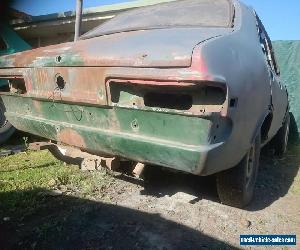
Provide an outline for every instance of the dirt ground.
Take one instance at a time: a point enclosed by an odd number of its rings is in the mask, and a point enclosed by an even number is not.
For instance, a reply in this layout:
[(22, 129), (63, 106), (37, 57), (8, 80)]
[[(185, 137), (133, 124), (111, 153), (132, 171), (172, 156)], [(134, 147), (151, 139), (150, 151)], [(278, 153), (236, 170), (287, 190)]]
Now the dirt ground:
[[(0, 203), (0, 249), (235, 249), (240, 249), (239, 240), (240, 234), (295, 234), (300, 237), (300, 175), (299, 171), (300, 161), (300, 146), (291, 148), (283, 159), (279, 160), (270, 155), (262, 155), (259, 174), (253, 202), (243, 210), (226, 206), (220, 203), (217, 196), (214, 177), (200, 177), (170, 172), (152, 167), (145, 172), (145, 181), (118, 173), (83, 173), (74, 167), (72, 176), (78, 175), (77, 181), (68, 178), (62, 182), (62, 177), (57, 178), (57, 172), (69, 167), (48, 159), (49, 164), (28, 165), (32, 156), (30, 152), (22, 157), (22, 165), (20, 156), (11, 156), (10, 161), (18, 162), (23, 166), (19, 168), (0, 158), (0, 166), (8, 168), (0, 171)], [(16, 177), (28, 170), (40, 171), (47, 184), (36, 182), (30, 186), (10, 188), (4, 185)], [(55, 165), (54, 169), (43, 175), (48, 171), (49, 165)], [(92, 183), (83, 193), (82, 182), (85, 186)], [(34, 181), (24, 177), (27, 184)], [(41, 158), (50, 157), (47, 152)], [(276, 249), (289, 249), (286, 247), (279, 247)], [(97, 181), (103, 183), (97, 186)], [(35, 202), (27, 201), (31, 199)]]

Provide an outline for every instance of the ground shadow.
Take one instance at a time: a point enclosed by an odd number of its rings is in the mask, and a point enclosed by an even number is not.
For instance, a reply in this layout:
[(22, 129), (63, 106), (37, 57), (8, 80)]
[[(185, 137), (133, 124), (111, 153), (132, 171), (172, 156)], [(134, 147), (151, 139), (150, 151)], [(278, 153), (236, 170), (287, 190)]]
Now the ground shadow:
[(25, 150), (29, 143), (40, 141), (44, 141), (47, 139), (41, 137), (24, 132), (17, 130), (5, 143), (1, 144), (0, 145), (0, 150), (3, 151), (13, 151), (13, 152), (8, 154), (8, 155), (17, 153)]
[[(2, 202), (0, 205), (0, 248), (3, 249), (234, 249), (234, 247), (222, 242), (202, 233), (163, 218), (158, 214), (151, 214), (127, 208), (95, 201), (86, 200), (70, 196), (44, 197), (39, 194), (48, 190), (37, 189), (24, 192), (18, 191), (5, 193), (5, 192), (0, 193), (0, 199)], [(31, 197), (35, 198), (35, 206), (31, 213), (24, 216), (25, 207), (15, 208), (11, 208), (10, 197), (14, 197), (15, 200)], [(10, 219), (2, 219), (6, 217), (10, 217)]]
[(257, 180), (253, 201), (251, 203), (246, 209), (251, 211), (255, 211), (263, 209), (267, 207), (280, 198), (285, 196), (289, 191), (299, 170), (300, 162), (300, 152), (299, 147), (290, 146), (290, 148), (282, 159), (275, 158), (269, 155), (261, 155), (260, 167), (258, 175)]
[[(291, 113), (291, 120), (289, 144), (288, 150), (283, 158), (281, 159), (274, 157), (273, 153), (268, 150), (263, 150), (261, 154), (260, 165), (253, 201), (246, 207), (243, 209), (251, 211), (255, 211), (263, 209), (269, 206), (275, 201), (287, 194), (298, 172), (300, 164), (300, 156), (299, 131), (293, 115)], [(216, 202), (220, 202), (217, 193), (215, 181), (215, 176), (201, 177), (175, 172), (172, 172), (155, 166), (146, 168), (145, 179), (144, 181), (137, 180), (133, 178), (123, 175), (115, 177), (138, 184), (144, 187), (144, 190), (140, 194), (151, 195), (157, 197), (161, 197), (167, 195), (171, 196), (178, 192), (184, 192), (196, 197), (195, 202), (198, 200), (205, 199), (211, 200)]]
[(172, 196), (178, 192), (182, 192), (187, 193), (196, 197), (200, 200), (201, 199), (209, 199), (214, 201), (218, 201), (216, 188), (215, 184), (215, 180), (214, 176), (202, 177), (184, 173), (170, 171), (170, 170), (162, 168), (158, 166), (146, 166), (142, 176), (143, 179), (138, 179), (131, 177), (127, 175), (119, 175), (115, 176), (115, 178), (130, 182), (141, 186), (144, 188), (141, 192), (141, 195), (150, 195), (155, 197)]
[(39, 138), (40, 140), (40, 137), (24, 132), (17, 130), (16, 131), (5, 143), (0, 146), (3, 147), (8, 146), (23, 145), (25, 143), (24, 139), (30, 141), (30, 142), (33, 141), (37, 140)]
[[(269, 206), (275, 201), (287, 194), (298, 172), (300, 163), (300, 156), (299, 131), (293, 115), (291, 113), (290, 139), (289, 137), (290, 144), (288, 151), (282, 159), (275, 158), (273, 155), (266, 151), (261, 155), (260, 167), (253, 201), (245, 209), (251, 211), (255, 211), (263, 209)], [(217, 194), (214, 176), (202, 177), (168, 171), (158, 167), (149, 167), (145, 173), (146, 177), (144, 181), (135, 179), (125, 175), (118, 175), (115, 177), (138, 184), (144, 187), (144, 189), (141, 193), (141, 195), (150, 195), (160, 197), (167, 195), (171, 196), (179, 192), (184, 192), (192, 195), (196, 197), (193, 202), (203, 199), (207, 199), (216, 202), (220, 202)]]
[(298, 145), (300, 144), (300, 140), (299, 129), (295, 118), (292, 112), (290, 112), (290, 127), (289, 140), (290, 144), (294, 145)]
[(286, 195), (289, 191), (299, 170), (300, 162), (300, 150), (299, 129), (293, 114), (290, 111), (290, 125), (289, 142), (288, 149), (284, 156), (280, 159), (275, 157), (268, 149), (263, 151), (261, 155), (259, 174), (258, 175), (255, 193), (253, 201), (246, 209), (252, 211), (260, 210), (268, 206), (280, 198)]

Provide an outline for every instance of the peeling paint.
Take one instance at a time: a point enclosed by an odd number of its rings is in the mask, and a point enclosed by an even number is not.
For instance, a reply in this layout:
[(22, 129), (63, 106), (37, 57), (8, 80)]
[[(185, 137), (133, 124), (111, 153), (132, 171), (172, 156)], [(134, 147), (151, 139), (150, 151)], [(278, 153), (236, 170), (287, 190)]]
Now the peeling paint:
[(85, 148), (86, 146), (85, 142), (82, 136), (76, 131), (70, 128), (65, 128), (63, 129), (57, 133), (57, 138), (58, 142), (62, 142), (67, 144), (81, 148)]

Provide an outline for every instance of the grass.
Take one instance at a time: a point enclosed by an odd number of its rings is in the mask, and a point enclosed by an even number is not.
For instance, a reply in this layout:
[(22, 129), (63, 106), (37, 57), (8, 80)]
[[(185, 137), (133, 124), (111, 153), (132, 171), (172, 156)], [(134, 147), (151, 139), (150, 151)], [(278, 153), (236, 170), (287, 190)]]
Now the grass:
[(49, 195), (45, 190), (61, 190), (65, 194), (71, 194), (83, 198), (91, 195), (95, 196), (99, 196), (103, 195), (103, 191), (112, 181), (111, 176), (104, 172), (99, 171), (95, 172), (82, 172), (78, 166), (68, 165), (54, 158), (48, 150), (42, 151), (29, 151), (5, 157), (0, 157), (0, 214), (7, 216), (29, 215), (35, 211), (41, 206), (43, 206), (44, 200), (40, 198)]
[[(110, 202), (106, 194), (106, 190), (113, 182), (112, 176), (105, 171), (85, 172), (81, 171), (78, 166), (70, 165), (65, 164), (53, 157), (49, 151), (46, 150), (42, 151), (29, 151), (5, 157), (0, 157), (0, 248), (9, 249), (37, 249), (37, 245), (42, 249), (52, 249), (63, 248), (60, 243), (64, 241), (69, 243), (64, 247), (72, 246), (73, 242), (82, 230), (86, 230), (86, 225), (90, 222), (87, 218), (86, 214), (93, 210), (96, 205), (103, 204), (101, 201)], [(76, 235), (73, 240), (65, 239), (72, 233)], [(94, 198), (98, 202), (93, 202)], [(76, 248), (76, 242), (73, 247)]]
[[(77, 237), (85, 239), (86, 235), (92, 236), (100, 229), (104, 214), (108, 212), (103, 201), (109, 201), (109, 187), (117, 183), (112, 176), (104, 171), (84, 172), (80, 170), (78, 166), (67, 165), (53, 157), (48, 150), (42, 151), (29, 151), (5, 157), (0, 157), (0, 246), (1, 238), (6, 240), (6, 248), (37, 248), (62, 248), (59, 242), (66, 242), (65, 248), (77, 248), (76, 241)], [(300, 164), (300, 147), (296, 146), (290, 149), (282, 160), (274, 160), (261, 170), (265, 171), (264, 184), (270, 191), (274, 186), (289, 190), (296, 195), (300, 195), (300, 176), (298, 172)], [(92, 222), (100, 211), (103, 213), (91, 228)], [(53, 190), (59, 191), (61, 195), (53, 196)], [(262, 219), (259, 224), (265, 224)], [(67, 236), (72, 237), (67, 240)]]
[[(76, 243), (71, 243), (79, 237), (85, 238), (83, 232), (90, 236), (98, 230), (102, 217), (90, 230), (91, 222), (100, 211), (106, 214), (104, 201), (109, 202), (110, 193), (107, 189), (112, 185), (114, 189), (118, 183), (110, 174), (105, 171), (83, 172), (77, 166), (65, 164), (53, 157), (48, 150), (42, 151), (29, 151), (5, 157), (0, 157), (0, 243), (1, 237), (9, 244), (6, 248), (34, 248), (38, 246), (42, 248), (61, 248), (60, 242), (66, 242), (65, 248), (77, 247)], [(270, 166), (265, 167), (264, 184), (271, 190), (274, 185), (284, 190), (289, 190), (296, 195), (300, 195), (300, 177), (297, 173), (300, 165), (300, 146), (292, 146), (283, 159), (272, 159)], [(9, 144), (18, 145), (23, 144), (23, 138)], [(75, 235), (74, 238), (66, 239), (67, 235)], [(265, 223), (262, 219), (259, 224), (263, 225)]]

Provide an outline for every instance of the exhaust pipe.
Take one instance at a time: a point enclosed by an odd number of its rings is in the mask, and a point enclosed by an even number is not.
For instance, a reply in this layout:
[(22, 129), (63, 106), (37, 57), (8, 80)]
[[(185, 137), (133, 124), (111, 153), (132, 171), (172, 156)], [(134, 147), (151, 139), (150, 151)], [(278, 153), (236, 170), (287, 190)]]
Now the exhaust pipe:
[[(99, 170), (105, 168), (112, 170), (110, 171), (126, 172), (132, 175), (137, 178), (141, 178), (143, 174), (145, 168), (145, 164), (138, 162), (134, 162), (127, 160), (121, 162), (118, 157), (107, 157), (95, 155), (85, 152), (81, 151), (79, 148), (75, 148), (70, 146), (56, 144), (51, 142), (38, 142), (30, 143), (28, 148), (31, 150), (44, 150), (46, 149), (50, 151), (54, 157), (68, 164), (74, 164), (80, 166), (80, 169), (84, 171), (90, 171)], [(127, 170), (125, 169), (127, 165)]]

